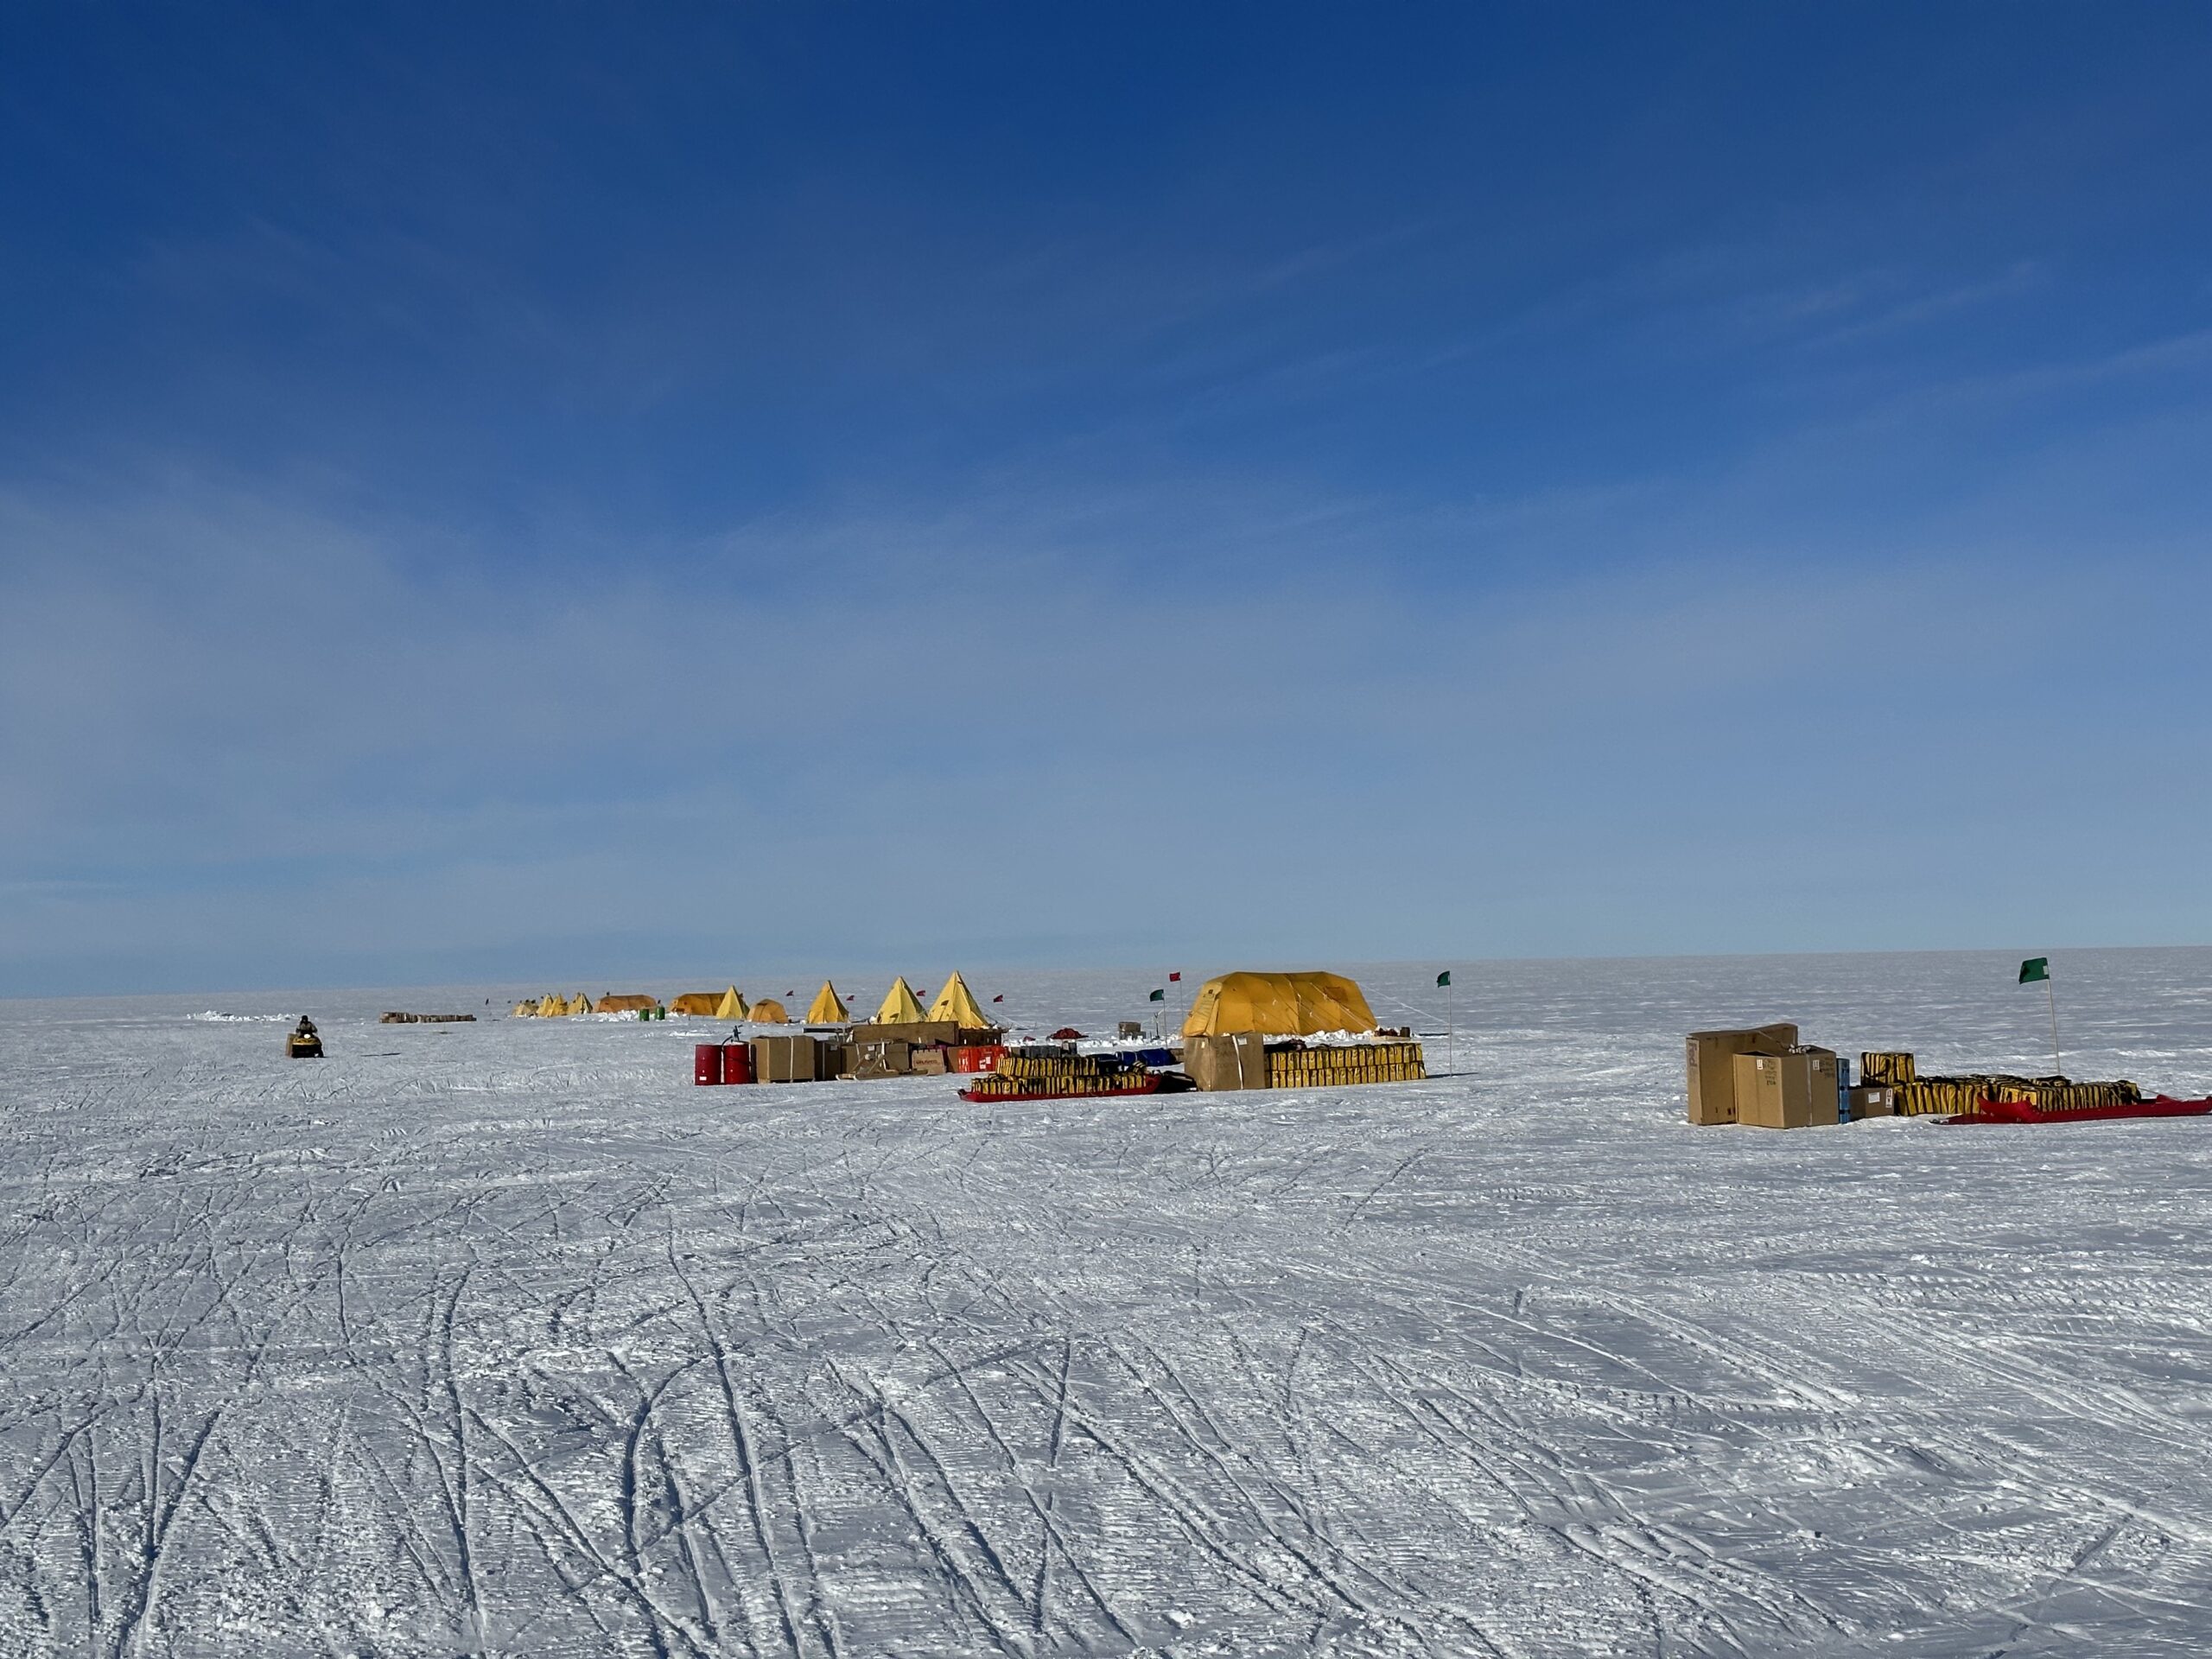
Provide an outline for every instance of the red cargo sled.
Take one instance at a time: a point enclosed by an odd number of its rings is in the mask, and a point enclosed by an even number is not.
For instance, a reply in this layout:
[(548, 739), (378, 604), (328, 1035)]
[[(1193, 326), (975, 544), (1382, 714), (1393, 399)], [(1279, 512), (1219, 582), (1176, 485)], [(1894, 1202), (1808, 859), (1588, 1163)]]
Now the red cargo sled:
[(1047, 1088), (1019, 1092), (986, 1093), (973, 1087), (959, 1090), (959, 1096), (965, 1101), (988, 1103), (1014, 1103), (1064, 1099), (1103, 1099), (1148, 1095), (1160, 1091), (1162, 1078), (1157, 1074), (1148, 1074), (1107, 1089), (1079, 1090)]
[(2050, 1111), (2026, 1103), (1982, 1100), (1975, 1112), (1952, 1116), (1947, 1122), (1955, 1124), (2045, 1124), (2140, 1118), (2171, 1118), (2212, 1115), (2212, 1097), (2182, 1101), (2162, 1096), (2149, 1101), (2062, 1111)]

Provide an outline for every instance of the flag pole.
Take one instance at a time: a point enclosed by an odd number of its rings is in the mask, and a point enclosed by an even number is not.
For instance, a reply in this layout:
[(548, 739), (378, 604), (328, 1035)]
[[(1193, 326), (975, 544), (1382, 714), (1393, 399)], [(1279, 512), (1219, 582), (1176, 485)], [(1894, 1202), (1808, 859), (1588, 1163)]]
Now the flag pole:
[(2045, 982), (2050, 1008), (2054, 1051), (2054, 1074), (2063, 1076), (2063, 1071), (2060, 1050), (2058, 1028), (2056, 1014), (2054, 983), (2046, 969)]
[[(1447, 1031), (1447, 1052), (1446, 1056), (1447, 1075), (1457, 1075), (1456, 1034), (1456, 1010), (1452, 999), (1448, 995), (1446, 1000)], [(1436, 988), (1450, 990), (1455, 988), (1450, 969), (1437, 974)]]

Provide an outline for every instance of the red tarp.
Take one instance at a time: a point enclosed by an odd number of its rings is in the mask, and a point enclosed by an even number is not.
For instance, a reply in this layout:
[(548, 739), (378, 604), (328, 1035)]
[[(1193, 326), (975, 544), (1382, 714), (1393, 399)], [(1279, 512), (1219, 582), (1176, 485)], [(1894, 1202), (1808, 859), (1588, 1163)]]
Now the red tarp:
[(2193, 1100), (2177, 1100), (2161, 1096), (2152, 1100), (2133, 1104), (2113, 1105), (2066, 1111), (2047, 1111), (2026, 1103), (1982, 1101), (1977, 1111), (1949, 1118), (1951, 1123), (2043, 1124), (2122, 1119), (2212, 1116), (2212, 1097)]

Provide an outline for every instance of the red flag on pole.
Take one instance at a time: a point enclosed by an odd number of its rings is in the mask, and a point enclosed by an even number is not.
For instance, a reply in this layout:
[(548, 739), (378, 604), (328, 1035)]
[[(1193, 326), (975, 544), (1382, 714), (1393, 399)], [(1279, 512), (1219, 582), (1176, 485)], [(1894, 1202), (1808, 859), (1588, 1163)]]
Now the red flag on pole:
[(992, 1000), (994, 1003), (1001, 1003), (1004, 1001), (1003, 993), (994, 996)]
[(1179, 971), (1172, 972), (1168, 976), (1171, 982), (1179, 982), (1182, 976)]

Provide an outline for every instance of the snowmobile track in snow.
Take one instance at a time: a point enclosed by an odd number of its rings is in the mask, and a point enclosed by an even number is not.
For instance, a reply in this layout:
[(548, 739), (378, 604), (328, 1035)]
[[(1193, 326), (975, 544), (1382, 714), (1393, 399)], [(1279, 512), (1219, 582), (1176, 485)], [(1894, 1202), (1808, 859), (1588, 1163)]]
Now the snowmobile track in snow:
[[(1893, 1122), (1788, 1135), (1691, 1129), (1679, 1121), (1682, 1030), (1786, 1013), (1840, 1046), (1920, 1046), (1926, 1063), (2032, 1066), (1971, 1019), (1979, 957), (1675, 964), (1664, 985), (1618, 963), (1462, 967), (1458, 1054), (1425, 1084), (1335, 1090), (965, 1105), (950, 1079), (694, 1090), (686, 1027), (582, 1021), (376, 1028), (384, 995), (310, 1001), (332, 1056), (289, 1071), (260, 1020), (192, 1020), (208, 998), (0, 1013), (0, 1654), (851, 1658), (948, 1653), (1417, 1656), (2197, 1656), (2212, 1642), (2212, 1135), (2187, 1122), (2089, 1126), (2055, 1147)], [(2159, 1084), (2202, 1090), (2212, 1041), (2211, 952), (2113, 955), (2107, 1002), (2077, 1010), (2083, 1070), (2122, 1071), (2145, 1005), (2166, 1001)], [(1050, 992), (1079, 1026), (1114, 1017), (1112, 982), (1065, 979)], [(1428, 1011), (1424, 976), (1376, 971), (1370, 987)]]

